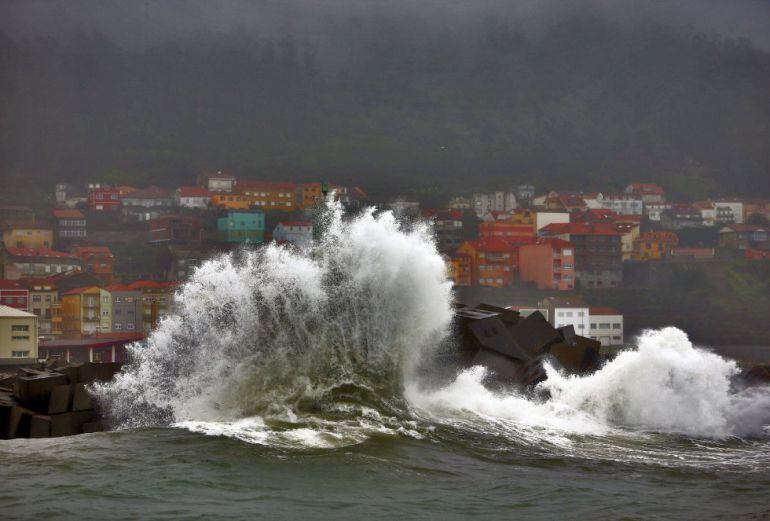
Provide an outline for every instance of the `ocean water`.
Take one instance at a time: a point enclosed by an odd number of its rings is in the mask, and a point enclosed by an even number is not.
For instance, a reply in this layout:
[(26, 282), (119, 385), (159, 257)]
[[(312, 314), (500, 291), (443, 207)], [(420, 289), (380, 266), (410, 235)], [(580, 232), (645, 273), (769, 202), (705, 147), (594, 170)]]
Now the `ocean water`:
[(770, 387), (736, 388), (737, 363), (691, 343), (685, 332), (672, 328), (647, 332), (595, 374), (579, 377), (546, 366), (548, 378), (531, 393), (498, 387), (481, 366), (450, 374), (434, 370), (434, 352), (448, 346), (452, 293), (428, 226), (404, 227), (390, 214), (369, 212), (347, 221), (332, 203), (322, 217), (327, 230), (322, 240), (302, 252), (274, 246), (213, 259), (201, 266), (179, 292), (176, 313), (163, 321), (146, 344), (132, 348), (131, 361), (114, 381), (93, 389), (115, 431), (50, 440), (0, 441), (0, 512), (8, 519), (307, 519), (469, 519), (770, 519)]

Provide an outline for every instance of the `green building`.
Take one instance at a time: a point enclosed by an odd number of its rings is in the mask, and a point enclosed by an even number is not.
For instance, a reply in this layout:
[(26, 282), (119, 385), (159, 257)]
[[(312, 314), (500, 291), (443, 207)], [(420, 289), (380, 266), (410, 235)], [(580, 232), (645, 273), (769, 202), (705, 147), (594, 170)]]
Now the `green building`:
[(234, 243), (242, 243), (246, 242), (258, 244), (262, 244), (264, 241), (265, 220), (263, 211), (255, 210), (254, 211), (242, 212), (232, 211), (227, 213), (227, 216), (217, 219), (218, 240), (221, 242)]

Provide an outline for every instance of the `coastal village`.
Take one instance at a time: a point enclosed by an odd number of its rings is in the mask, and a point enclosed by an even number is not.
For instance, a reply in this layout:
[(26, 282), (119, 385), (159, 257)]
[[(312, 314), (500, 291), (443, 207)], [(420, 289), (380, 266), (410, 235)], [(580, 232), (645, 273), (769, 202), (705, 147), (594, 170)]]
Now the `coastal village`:
[[(510, 302), (508, 307), (525, 317), (538, 310), (554, 328), (572, 327), (575, 333), (614, 348), (625, 343), (623, 313), (596, 299), (597, 290), (623, 287), (625, 266), (642, 263), (704, 263), (739, 258), (759, 262), (770, 261), (770, 201), (728, 197), (699, 201), (671, 201), (661, 185), (632, 182), (621, 193), (541, 191), (526, 183), (508, 190), (454, 197), (441, 208), (423, 208), (417, 200), (373, 201), (362, 188), (322, 182), (300, 183), (243, 179), (222, 171), (201, 174), (188, 185), (175, 188), (58, 184), (52, 188), (45, 212), (0, 200), (0, 366), (24, 366), (44, 358), (68, 362), (121, 362), (126, 344), (144, 339), (162, 317), (172, 311), (175, 291), (201, 262), (215, 254), (230, 251), (245, 244), (258, 246), (274, 242), (303, 248), (313, 240), (312, 213), (328, 191), (351, 213), (369, 204), (391, 209), (406, 220), (431, 220), (439, 249), (446, 261), (448, 275), (457, 288), (489, 290), (536, 288), (544, 297), (530, 302)], [(582, 298), (580, 290), (591, 290), (594, 297), (590, 303)]]

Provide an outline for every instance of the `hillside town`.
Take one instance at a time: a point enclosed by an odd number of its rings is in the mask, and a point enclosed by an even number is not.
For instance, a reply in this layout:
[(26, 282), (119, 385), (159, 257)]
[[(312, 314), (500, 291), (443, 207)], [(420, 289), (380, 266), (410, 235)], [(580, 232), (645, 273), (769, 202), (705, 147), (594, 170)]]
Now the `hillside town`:
[(0, 200), (0, 364), (19, 365), (38, 359), (99, 362), (121, 361), (125, 344), (144, 339), (162, 317), (172, 311), (175, 291), (201, 262), (215, 254), (230, 251), (245, 244), (258, 247), (272, 242), (301, 248), (313, 242), (312, 212), (329, 192), (351, 213), (369, 204), (391, 209), (407, 221), (418, 219), (432, 221), (438, 248), (446, 261), (448, 276), (457, 288), (532, 289), (544, 297), (525, 303), (510, 301), (510, 308), (526, 316), (538, 310), (555, 328), (571, 326), (576, 333), (600, 342), (604, 347), (621, 346), (625, 343), (623, 314), (599, 301), (585, 302), (580, 291), (618, 288), (624, 285), (624, 266), (642, 263), (707, 263), (725, 259), (770, 260), (770, 200), (725, 198), (686, 202), (669, 200), (662, 186), (633, 182), (620, 193), (551, 191), (538, 193), (533, 185), (523, 184), (509, 190), (453, 197), (441, 208), (423, 208), (418, 201), (372, 201), (363, 189), (321, 182), (303, 183), (243, 179), (222, 171), (203, 173), (189, 185), (176, 188), (59, 184), (53, 187), (44, 212)]

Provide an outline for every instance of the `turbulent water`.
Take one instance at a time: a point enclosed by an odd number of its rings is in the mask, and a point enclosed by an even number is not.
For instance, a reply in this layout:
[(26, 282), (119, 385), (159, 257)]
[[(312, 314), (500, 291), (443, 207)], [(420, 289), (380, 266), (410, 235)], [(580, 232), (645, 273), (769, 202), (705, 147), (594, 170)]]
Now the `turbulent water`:
[(214, 517), (347, 518), (404, 516), (429, 518), (502, 517), (622, 518), (716, 518), (770, 515), (766, 492), (770, 484), (770, 388), (734, 389), (732, 382), (739, 369), (734, 362), (693, 346), (683, 332), (673, 328), (646, 332), (632, 346), (591, 376), (568, 376), (549, 366), (539, 392), (524, 394), (489, 386), (484, 368), (471, 368), (440, 382), (430, 376), (431, 355), (446, 341), (451, 318), (451, 288), (427, 226), (402, 227), (392, 214), (367, 212), (351, 220), (342, 220), (340, 208), (330, 205), (324, 238), (305, 251), (273, 246), (215, 258), (201, 266), (179, 292), (176, 314), (165, 319), (145, 344), (132, 347), (132, 361), (114, 381), (97, 389), (99, 398), (117, 431), (62, 440), (19, 440), (0, 444), (0, 468), (12, 478), (0, 497), (0, 503), (21, 517), (56, 513), (77, 518), (79, 508), (68, 509), (68, 501), (98, 513), (98, 517), (133, 518), (139, 515), (172, 518)]

